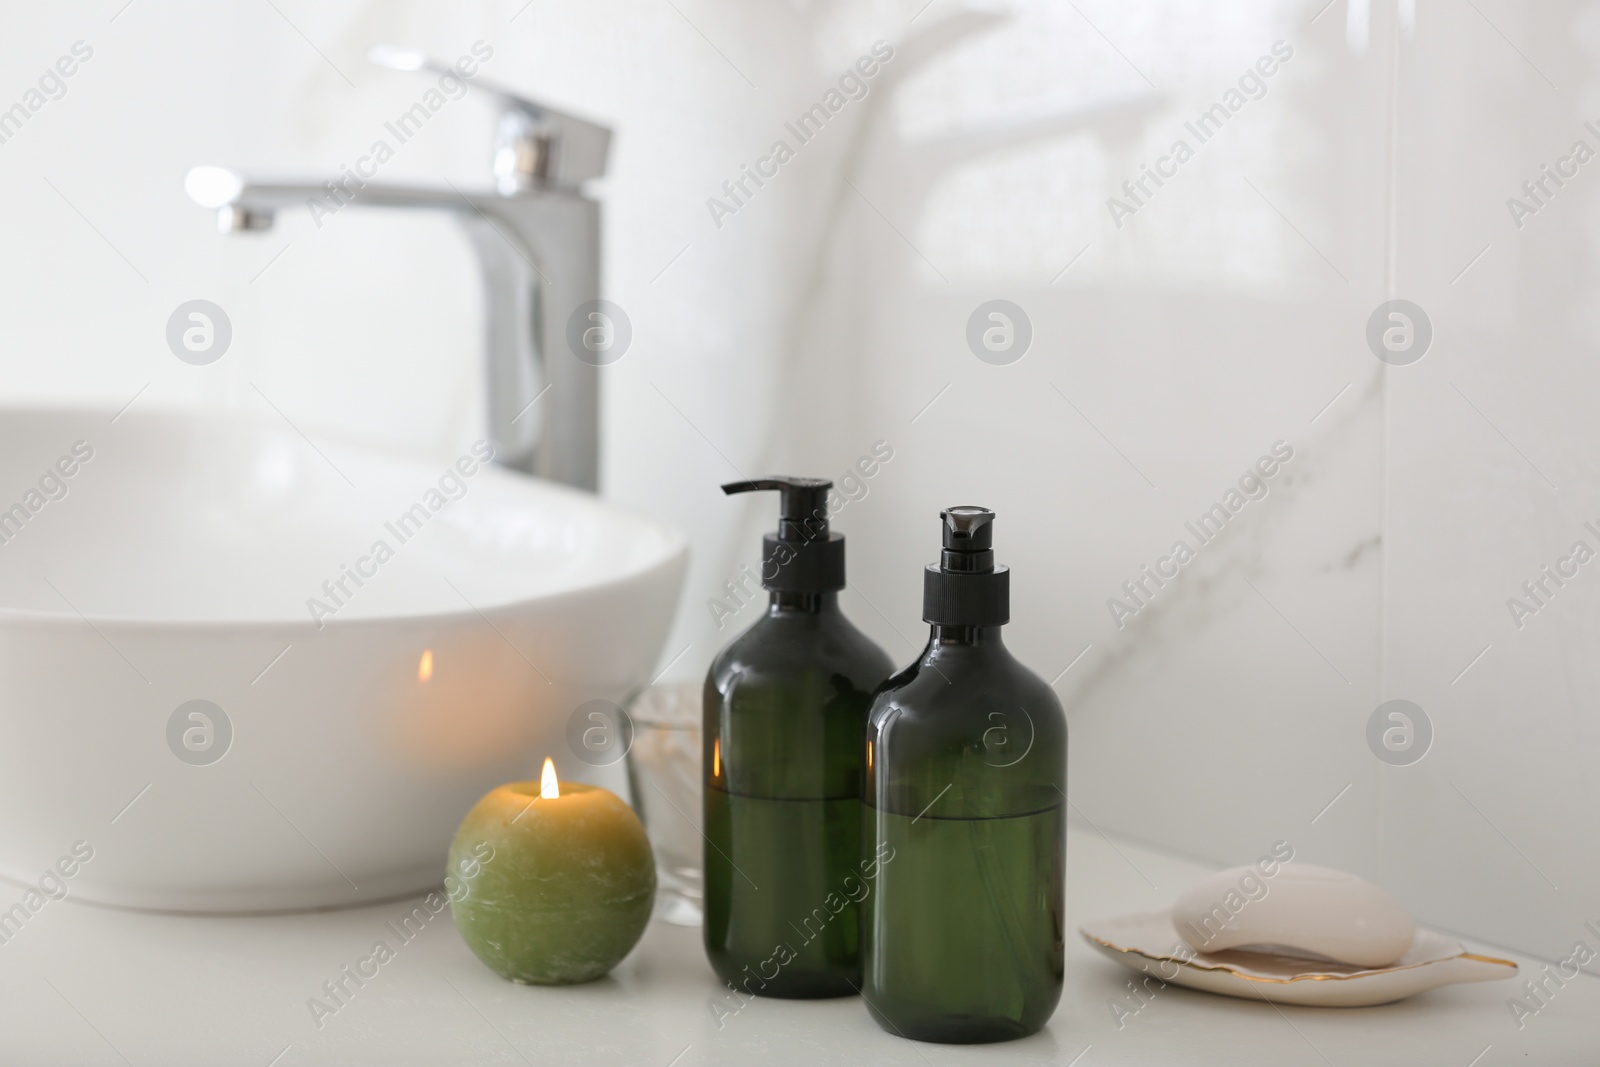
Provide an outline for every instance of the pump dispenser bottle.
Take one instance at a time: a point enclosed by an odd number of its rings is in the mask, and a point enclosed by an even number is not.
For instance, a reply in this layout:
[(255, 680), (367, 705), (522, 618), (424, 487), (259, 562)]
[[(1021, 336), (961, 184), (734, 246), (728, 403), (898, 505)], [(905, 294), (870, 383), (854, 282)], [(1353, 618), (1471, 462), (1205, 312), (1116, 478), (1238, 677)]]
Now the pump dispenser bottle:
[(806, 998), (854, 995), (860, 986), (859, 902), (866, 892), (860, 809), (864, 753), (861, 741), (872, 692), (893, 670), (888, 656), (845, 618), (836, 601), (845, 581), (844, 538), (828, 529), (827, 480), (777, 477), (722, 486), (726, 494), (768, 489), (781, 492), (780, 528), (763, 539), (762, 585), (771, 593), (766, 613), (719, 654), (707, 675), (703, 703), (705, 947), (717, 975), (740, 994)]
[(864, 849), (879, 859), (876, 890), (863, 904), (863, 998), (883, 1029), (907, 1038), (952, 1044), (1020, 1038), (1043, 1028), (1056, 1007), (1063, 985), (1066, 727), (1062, 708), (1049, 685), (1018, 662), (1001, 641), (1001, 626), (1009, 621), (1009, 570), (994, 565), (992, 510), (954, 506), (943, 512), (943, 553), (925, 572), (923, 617), (931, 626), (930, 640), (918, 660), (892, 677), (875, 696), (866, 731)]

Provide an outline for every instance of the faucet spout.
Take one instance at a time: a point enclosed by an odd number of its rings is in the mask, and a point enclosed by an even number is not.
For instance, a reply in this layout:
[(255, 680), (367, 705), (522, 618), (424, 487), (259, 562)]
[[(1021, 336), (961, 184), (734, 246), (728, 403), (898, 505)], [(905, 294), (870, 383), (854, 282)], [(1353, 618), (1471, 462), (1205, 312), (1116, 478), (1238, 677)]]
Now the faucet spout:
[(190, 170), (184, 185), (192, 200), (217, 212), (219, 229), (226, 233), (271, 229), (280, 210), (305, 206), (340, 209), (345, 206), (447, 212), (457, 219), (475, 250), (486, 295), (485, 350), (487, 365), (489, 435), (501, 464), (592, 491), (598, 486), (598, 370), (567, 346), (567, 324), (599, 298), (599, 204), (574, 187), (534, 186), (509, 191), (464, 191), (363, 182), (355, 184), (257, 180), (223, 167), (203, 166)]

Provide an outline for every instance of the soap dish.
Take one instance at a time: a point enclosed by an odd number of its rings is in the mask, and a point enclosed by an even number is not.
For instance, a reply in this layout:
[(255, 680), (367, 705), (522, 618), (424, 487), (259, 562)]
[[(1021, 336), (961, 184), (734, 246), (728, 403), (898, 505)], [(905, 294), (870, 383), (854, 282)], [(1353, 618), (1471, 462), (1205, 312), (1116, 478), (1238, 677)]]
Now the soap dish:
[(1514, 962), (1467, 952), (1462, 944), (1435, 932), (1417, 927), (1412, 946), (1398, 962), (1387, 967), (1365, 968), (1328, 961), (1303, 959), (1239, 950), (1196, 953), (1176, 934), (1169, 911), (1128, 915), (1085, 924), (1078, 930), (1087, 942), (1110, 959), (1162, 981), (1224, 995), (1306, 1006), (1369, 1006), (1396, 1001), (1426, 990), (1451, 984), (1511, 978), (1519, 971)]

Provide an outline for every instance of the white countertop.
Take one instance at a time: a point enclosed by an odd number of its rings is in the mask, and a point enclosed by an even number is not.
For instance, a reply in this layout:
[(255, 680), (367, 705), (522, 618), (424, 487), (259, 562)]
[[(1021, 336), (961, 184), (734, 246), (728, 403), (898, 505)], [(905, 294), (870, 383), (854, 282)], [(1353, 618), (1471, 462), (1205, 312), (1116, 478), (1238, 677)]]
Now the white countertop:
[(1468, 947), (1517, 960), (1524, 968), (1517, 980), (1445, 987), (1393, 1005), (1358, 1010), (1279, 1007), (1168, 987), (1120, 1026), (1112, 1007), (1133, 975), (1090, 950), (1074, 932), (1085, 919), (1164, 906), (1205, 871), (1204, 867), (1075, 827), (1069, 832), (1067, 980), (1060, 1007), (1044, 1033), (1000, 1046), (941, 1046), (907, 1042), (880, 1031), (858, 1000), (754, 1001), (719, 1027), (707, 1003), (724, 993), (701, 955), (699, 930), (653, 922), (639, 948), (607, 979), (579, 987), (539, 988), (508, 984), (482, 966), (460, 940), (446, 911), (433, 919), (340, 1010), (317, 1026), (306, 1002), (378, 941), (398, 942), (388, 925), (410, 912), (414, 900), (312, 914), (214, 918), (132, 913), (65, 902), (50, 904), (0, 950), (0, 1064), (212, 1065), (406, 1064), (541, 1065), (855, 1064), (954, 1067), (959, 1064), (1262, 1064), (1386, 1064), (1497, 1067), (1512, 1063), (1572, 1065), (1600, 1063), (1600, 980), (1585, 975), (1569, 982), (1520, 1031), (1505, 1003), (1539, 965), (1483, 944)]

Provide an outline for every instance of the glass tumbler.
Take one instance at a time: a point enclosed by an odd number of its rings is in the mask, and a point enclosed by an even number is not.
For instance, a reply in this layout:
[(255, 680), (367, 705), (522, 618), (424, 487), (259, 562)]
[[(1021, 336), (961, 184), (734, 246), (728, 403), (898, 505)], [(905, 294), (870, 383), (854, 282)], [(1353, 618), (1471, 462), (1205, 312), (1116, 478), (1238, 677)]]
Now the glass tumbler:
[(632, 744), (626, 756), (630, 790), (655, 854), (658, 871), (658, 890), (654, 916), (678, 925), (697, 926), (703, 922), (701, 759), (702, 685), (698, 682), (658, 684), (645, 689), (627, 710), (633, 726)]

